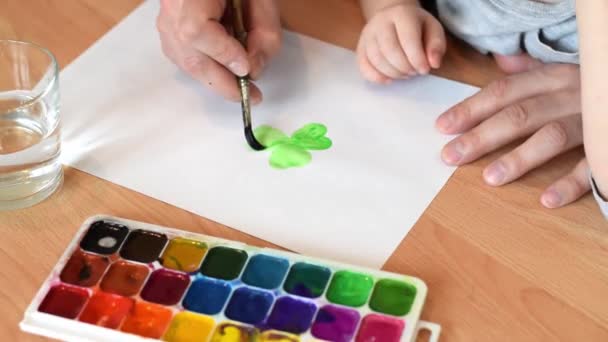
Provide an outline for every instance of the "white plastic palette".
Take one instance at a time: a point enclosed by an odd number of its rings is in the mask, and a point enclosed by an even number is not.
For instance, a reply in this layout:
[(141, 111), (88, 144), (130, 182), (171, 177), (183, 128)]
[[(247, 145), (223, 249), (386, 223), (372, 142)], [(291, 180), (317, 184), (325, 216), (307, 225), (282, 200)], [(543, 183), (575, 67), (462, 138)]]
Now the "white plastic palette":
[(359, 267), (267, 248), (260, 248), (213, 237), (110, 216), (94, 216), (85, 222), (30, 304), (20, 325), (24, 331), (68, 341), (140, 341), (145, 340), (226, 342), (233, 341), (361, 341), (369, 342), (414, 341), (420, 329), (430, 330), (430, 342), (439, 341), (440, 325), (419, 320), (427, 292), (426, 284), (418, 278)]

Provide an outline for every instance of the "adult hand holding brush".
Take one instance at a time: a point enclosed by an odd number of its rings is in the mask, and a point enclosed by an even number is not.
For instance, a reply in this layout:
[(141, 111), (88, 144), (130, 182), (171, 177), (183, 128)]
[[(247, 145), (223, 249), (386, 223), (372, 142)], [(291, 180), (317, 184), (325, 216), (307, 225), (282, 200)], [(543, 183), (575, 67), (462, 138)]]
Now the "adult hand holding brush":
[[(254, 80), (260, 76), (266, 64), (279, 50), (281, 43), (281, 29), (278, 9), (275, 0), (252, 0), (244, 1), (244, 20), (248, 34), (246, 50), (227, 28), (225, 24), (226, 14), (230, 7), (230, 0), (161, 0), (161, 8), (157, 20), (157, 26), (160, 36), (164, 54), (173, 62), (192, 77), (230, 101), (241, 101), (241, 96), (234, 76), (249, 76)], [(262, 99), (262, 92), (252, 82), (250, 93), (252, 103), (259, 103)]]

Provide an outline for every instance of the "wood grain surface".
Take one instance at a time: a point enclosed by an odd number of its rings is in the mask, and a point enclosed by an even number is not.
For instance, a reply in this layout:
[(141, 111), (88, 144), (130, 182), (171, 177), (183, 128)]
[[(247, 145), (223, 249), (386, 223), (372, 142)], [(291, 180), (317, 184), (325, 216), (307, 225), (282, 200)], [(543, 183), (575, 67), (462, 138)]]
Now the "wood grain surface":
[[(443, 324), (442, 341), (608, 341), (608, 223), (601, 217), (591, 195), (563, 209), (551, 210), (542, 208), (538, 199), (541, 192), (550, 182), (570, 169), (582, 152), (577, 150), (556, 159), (512, 184), (497, 189), (486, 186), (481, 179), (481, 171), (497, 154), (491, 155), (468, 166), (459, 168), (384, 266), (386, 270), (416, 275), (429, 284), (429, 297), (422, 318)], [(71, 168), (66, 168), (65, 182), (61, 190), (46, 201), (32, 208), (9, 212), (0, 212), (0, 257), (3, 263), (0, 273), (0, 335), (3, 341), (34, 341), (42, 339), (21, 332), (17, 326), (26, 307), (83, 220), (94, 214), (110, 214), (237, 240), (255, 245), (277, 247), (259, 239)], [(62, 68), (73, 60), (139, 4), (139, 0), (1, 0), (0, 5), (0, 39), (9, 38), (33, 41), (53, 50)], [(356, 0), (281, 0), (280, 4), (283, 23), (286, 28), (353, 50), (364, 22)], [(450, 40), (447, 57), (438, 75), (479, 86), (502, 76), (490, 59), (474, 52), (461, 43)]]

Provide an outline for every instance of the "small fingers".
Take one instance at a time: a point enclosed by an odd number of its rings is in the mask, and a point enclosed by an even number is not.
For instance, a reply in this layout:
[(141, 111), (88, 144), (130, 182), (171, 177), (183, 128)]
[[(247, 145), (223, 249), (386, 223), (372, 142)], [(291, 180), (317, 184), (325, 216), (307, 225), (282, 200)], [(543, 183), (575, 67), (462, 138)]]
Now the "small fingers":
[(484, 170), (483, 175), (484, 179), (489, 185), (496, 186), (500, 186), (515, 180), (531, 170), (545, 163), (556, 156), (564, 152), (582, 144), (582, 121), (580, 115), (572, 115), (572, 116), (552, 122), (544, 126), (525, 142), (514, 150), (508, 153), (492, 163)]
[(425, 53), (422, 40), (423, 40), (422, 33), (422, 23), (418, 22), (416, 23), (411, 23), (397, 24), (396, 28), (399, 41), (403, 50), (407, 56), (410, 63), (418, 73), (423, 74), (429, 73), (430, 69)]
[(398, 78), (402, 78), (416, 75), (415, 71), (410, 64), (399, 42), (395, 26), (391, 23), (387, 23), (382, 32), (377, 38), (379, 45), (380, 52), (381, 52), (391, 66), (399, 72)]
[(402, 73), (390, 63), (386, 57), (382, 52), (380, 48), (379, 43), (376, 37), (371, 38), (369, 43), (366, 47), (367, 55), (368, 59), (373, 66), (381, 73), (385, 76), (392, 79), (396, 79), (401, 77)]
[(357, 49), (357, 59), (359, 68), (362, 75), (365, 79), (371, 82), (385, 84), (390, 83), (391, 80), (376, 69), (368, 59), (366, 46), (367, 46), (369, 40), (366, 34), (364, 32), (360, 39)]
[(592, 188), (589, 179), (589, 167), (586, 159), (582, 159), (571, 172), (554, 183), (541, 195), (541, 203), (548, 208), (557, 208), (566, 205), (575, 201), (587, 193)]
[(442, 59), (446, 51), (446, 42), (445, 33), (441, 24), (430, 15), (427, 16), (429, 17), (424, 20), (423, 33), (423, 39), (425, 46), (426, 55), (430, 66), (436, 69), (440, 67)]

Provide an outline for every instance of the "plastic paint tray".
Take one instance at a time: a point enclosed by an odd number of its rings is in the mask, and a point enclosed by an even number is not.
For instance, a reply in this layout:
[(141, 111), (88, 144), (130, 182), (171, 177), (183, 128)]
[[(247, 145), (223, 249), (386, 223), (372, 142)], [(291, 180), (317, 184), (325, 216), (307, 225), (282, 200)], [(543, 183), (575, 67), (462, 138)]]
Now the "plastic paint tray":
[(430, 341), (438, 341), (440, 326), (419, 320), (427, 292), (427, 286), (418, 278), (359, 267), (267, 248), (260, 248), (204, 235), (108, 216), (94, 216), (85, 222), (30, 304), (20, 325), (27, 332), (68, 341), (137, 341), (162, 339), (168, 341), (363, 341), (368, 342), (415, 341), (419, 330), (430, 330)]

